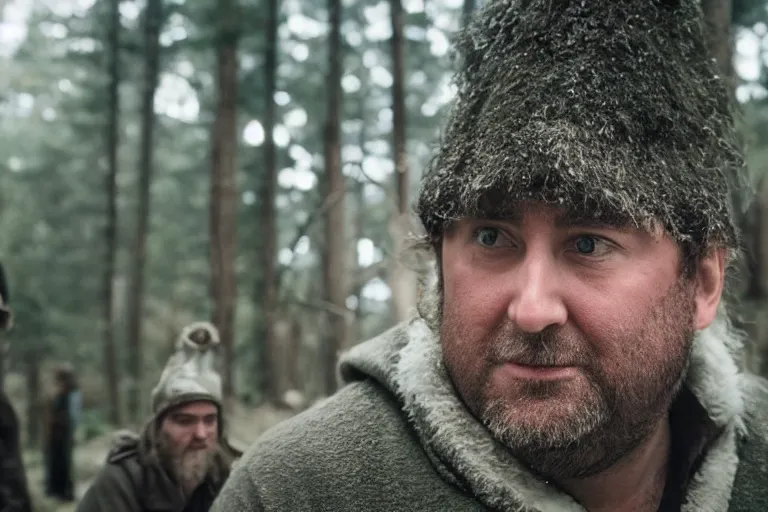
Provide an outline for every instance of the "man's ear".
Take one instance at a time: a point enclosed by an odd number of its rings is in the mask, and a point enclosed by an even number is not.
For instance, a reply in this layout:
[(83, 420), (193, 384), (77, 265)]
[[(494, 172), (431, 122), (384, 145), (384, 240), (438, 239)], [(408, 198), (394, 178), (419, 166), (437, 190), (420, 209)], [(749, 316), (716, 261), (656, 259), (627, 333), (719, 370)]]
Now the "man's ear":
[(726, 248), (718, 248), (712, 250), (698, 262), (695, 279), (696, 283), (695, 302), (696, 306), (695, 319), (695, 330), (704, 330), (715, 320), (724, 288), (726, 263)]

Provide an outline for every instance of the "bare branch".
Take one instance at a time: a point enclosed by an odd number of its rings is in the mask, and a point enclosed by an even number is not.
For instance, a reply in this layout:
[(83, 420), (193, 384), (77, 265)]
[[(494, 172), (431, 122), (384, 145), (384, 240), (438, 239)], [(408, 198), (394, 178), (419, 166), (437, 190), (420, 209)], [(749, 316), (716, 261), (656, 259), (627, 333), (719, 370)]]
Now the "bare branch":
[(391, 195), (391, 190), (383, 183), (376, 180), (369, 175), (363, 168), (362, 164), (358, 165), (358, 170), (367, 181), (376, 186), (380, 188), (389, 196)]
[(316, 221), (320, 219), (329, 209), (339, 201), (344, 193), (335, 193), (327, 196), (321, 204), (307, 218), (301, 227), (299, 227), (293, 239), (289, 245), (291, 252), (291, 259), (286, 265), (280, 266), (277, 272), (276, 281), (278, 289), (281, 289), (282, 280), (286, 269), (291, 267), (296, 249), (301, 239), (308, 234), (310, 229)]
[(389, 269), (389, 262), (387, 259), (384, 259), (364, 268), (361, 268), (353, 280), (352, 287), (354, 289), (358, 287), (363, 286), (374, 278), (384, 279)]
[(294, 296), (294, 297), (283, 298), (282, 302), (302, 307), (326, 312), (338, 316), (351, 317), (355, 314), (353, 311), (346, 308), (341, 308), (325, 300), (309, 300)]

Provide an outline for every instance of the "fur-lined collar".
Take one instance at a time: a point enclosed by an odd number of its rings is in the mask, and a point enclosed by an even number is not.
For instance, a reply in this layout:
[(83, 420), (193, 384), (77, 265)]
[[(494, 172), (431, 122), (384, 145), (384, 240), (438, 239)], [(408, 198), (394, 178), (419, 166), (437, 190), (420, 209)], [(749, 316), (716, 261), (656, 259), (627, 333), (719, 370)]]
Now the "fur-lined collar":
[[(352, 349), (342, 358), (341, 373), (344, 380), (356, 380), (363, 375), (374, 378), (398, 396), (434, 466), (444, 478), (471, 493), (487, 506), (495, 509), (538, 512), (583, 511), (583, 507), (562, 491), (535, 475), (490, 435), (489, 431), (473, 416), (456, 395), (443, 364), (441, 348), (436, 335), (422, 320), (412, 320)], [(737, 442), (744, 432), (744, 403), (741, 374), (734, 358), (740, 341), (729, 329), (727, 322), (722, 315), (711, 327), (699, 333), (694, 342), (686, 383), (721, 433), (709, 448), (688, 487), (683, 512), (723, 512), (727, 510), (738, 462)]]

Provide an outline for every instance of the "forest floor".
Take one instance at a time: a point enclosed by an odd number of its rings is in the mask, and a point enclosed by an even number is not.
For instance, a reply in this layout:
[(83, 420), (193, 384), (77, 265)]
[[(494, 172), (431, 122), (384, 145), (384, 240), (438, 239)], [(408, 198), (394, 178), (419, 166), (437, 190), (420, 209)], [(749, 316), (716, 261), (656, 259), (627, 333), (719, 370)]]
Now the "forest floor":
[[(231, 416), (227, 427), (232, 444), (239, 448), (245, 448), (266, 430), (292, 415), (290, 411), (276, 409), (269, 406), (264, 406), (254, 409), (236, 408)], [(76, 494), (78, 498), (82, 496), (104, 463), (112, 441), (112, 432), (85, 442), (77, 443), (74, 458), (74, 469), (76, 480)], [(24, 455), (30, 489), (35, 505), (35, 512), (70, 512), (75, 510), (75, 504), (62, 504), (44, 496), (44, 468), (42, 454), (38, 451), (28, 451)]]

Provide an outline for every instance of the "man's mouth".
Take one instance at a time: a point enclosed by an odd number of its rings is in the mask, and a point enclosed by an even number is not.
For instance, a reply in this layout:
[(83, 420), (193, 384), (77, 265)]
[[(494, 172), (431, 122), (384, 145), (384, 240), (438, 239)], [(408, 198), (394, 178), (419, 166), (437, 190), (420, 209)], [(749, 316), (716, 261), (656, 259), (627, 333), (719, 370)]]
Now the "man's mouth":
[(507, 362), (502, 365), (501, 370), (504, 374), (510, 378), (525, 380), (561, 380), (575, 377), (578, 371), (576, 366), (551, 365), (534, 365), (522, 364), (514, 362)]

